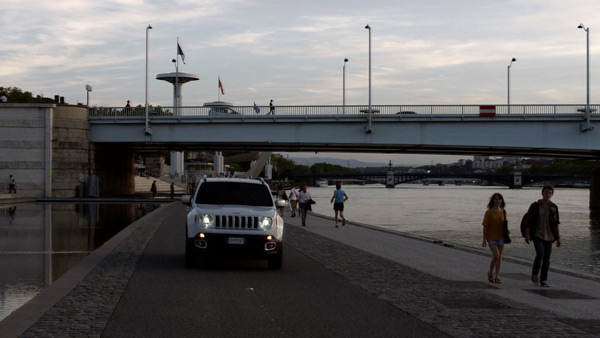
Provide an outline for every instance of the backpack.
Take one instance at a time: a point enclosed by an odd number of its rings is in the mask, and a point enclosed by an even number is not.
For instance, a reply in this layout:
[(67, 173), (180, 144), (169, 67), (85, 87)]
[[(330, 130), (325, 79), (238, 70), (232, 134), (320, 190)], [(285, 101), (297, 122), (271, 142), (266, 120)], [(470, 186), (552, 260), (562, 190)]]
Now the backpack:
[[(531, 205), (528, 209), (528, 210), (523, 216), (521, 221), (520, 226), (521, 233), (523, 238), (526, 238), (526, 232), (527, 224), (528, 212), (531, 207)], [(537, 202), (533, 202), (532, 205), (535, 204), (539, 203)]]
[(527, 223), (528, 213), (526, 212), (523, 216), (521, 220), (520, 226), (521, 234), (523, 238), (526, 238), (526, 233)]

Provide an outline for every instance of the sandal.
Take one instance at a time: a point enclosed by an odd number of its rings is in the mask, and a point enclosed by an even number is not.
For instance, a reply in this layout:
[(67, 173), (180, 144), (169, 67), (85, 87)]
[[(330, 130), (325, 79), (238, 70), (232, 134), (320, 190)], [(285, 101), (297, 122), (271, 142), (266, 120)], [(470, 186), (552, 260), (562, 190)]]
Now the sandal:
[(490, 271), (490, 273), (488, 273), (488, 281), (493, 283), (494, 281), (493, 275)]
[(501, 282), (500, 278), (496, 277), (494, 280), (494, 284), (495, 283), (501, 284)]

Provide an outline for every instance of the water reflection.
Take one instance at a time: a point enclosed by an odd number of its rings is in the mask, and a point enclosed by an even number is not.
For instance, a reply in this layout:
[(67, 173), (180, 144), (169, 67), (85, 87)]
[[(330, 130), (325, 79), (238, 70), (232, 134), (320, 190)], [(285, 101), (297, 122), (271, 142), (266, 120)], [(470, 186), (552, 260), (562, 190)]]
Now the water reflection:
[(590, 249), (592, 257), (596, 259), (595, 266), (600, 266), (600, 210), (591, 210), (590, 213)]
[(0, 320), (30, 299), (65, 273), (86, 256), (124, 228), (145, 214), (157, 208), (158, 204), (99, 204), (95, 203), (85, 204), (47, 204), (37, 203), (0, 207)]

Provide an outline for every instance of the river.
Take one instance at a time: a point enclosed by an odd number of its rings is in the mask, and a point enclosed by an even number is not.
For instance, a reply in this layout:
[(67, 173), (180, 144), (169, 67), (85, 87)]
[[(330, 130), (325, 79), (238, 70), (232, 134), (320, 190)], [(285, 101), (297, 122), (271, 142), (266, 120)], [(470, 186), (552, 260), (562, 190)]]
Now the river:
[[(541, 188), (510, 189), (503, 187), (488, 187), (464, 185), (460, 186), (449, 185), (443, 186), (406, 184), (397, 186), (393, 189), (386, 188), (382, 185), (346, 185), (342, 187), (349, 197), (345, 204), (345, 215), (348, 220), (368, 224), (395, 231), (403, 232), (489, 252), (489, 248), (482, 248), (482, 220), (489, 199), (494, 192), (500, 192), (504, 197), (513, 242), (505, 247), (505, 255), (533, 260), (534, 254), (533, 245), (527, 245), (521, 237), (519, 226), (521, 218), (531, 203), (541, 197)], [(600, 219), (592, 219), (588, 208), (589, 191), (585, 189), (556, 189), (552, 201), (559, 206), (561, 225), (561, 247), (552, 249), (552, 266), (559, 266), (594, 274), (600, 275)], [(309, 191), (317, 203), (313, 208), (314, 212), (333, 216), (332, 204), (329, 202), (334, 190), (333, 186), (320, 188), (308, 187)]]

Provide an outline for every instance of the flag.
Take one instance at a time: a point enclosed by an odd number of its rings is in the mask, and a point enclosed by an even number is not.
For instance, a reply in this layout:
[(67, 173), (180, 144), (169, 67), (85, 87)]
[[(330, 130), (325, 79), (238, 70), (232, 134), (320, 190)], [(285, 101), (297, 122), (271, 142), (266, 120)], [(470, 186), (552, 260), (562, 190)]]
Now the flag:
[(220, 76), (218, 79), (218, 86), (220, 89), (222, 94), (224, 95), (225, 93), (224, 94), (224, 89), (222, 83), (220, 79)]
[(256, 104), (254, 101), (254, 111), (258, 114), (260, 113), (260, 109)]
[(181, 57), (181, 58), (184, 64), (185, 64), (185, 55), (180, 46), (178, 42), (177, 43), (177, 54), (182, 56)]

